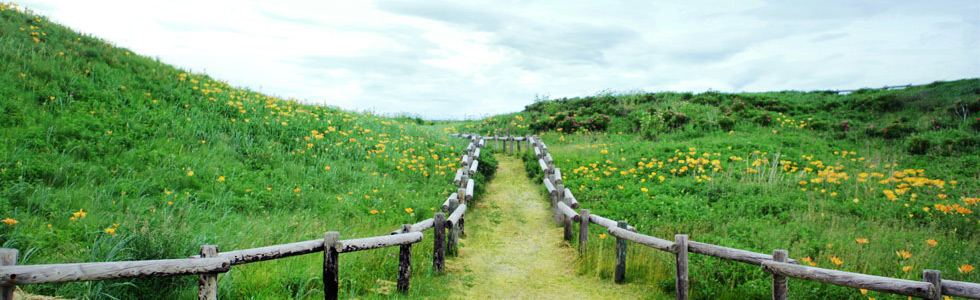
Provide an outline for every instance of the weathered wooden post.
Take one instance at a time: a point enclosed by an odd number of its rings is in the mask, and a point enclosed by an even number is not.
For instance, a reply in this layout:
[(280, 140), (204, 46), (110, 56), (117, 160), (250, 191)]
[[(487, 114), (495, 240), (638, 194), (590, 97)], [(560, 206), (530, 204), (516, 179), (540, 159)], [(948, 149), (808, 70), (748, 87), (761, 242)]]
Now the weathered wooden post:
[(529, 150), (530, 150), (532, 146), (531, 145), (531, 140), (530, 136), (525, 135), (524, 138), (525, 138), (524, 141), (526, 145), (526, 149)]
[(469, 174), (467, 169), (464, 169), (463, 171), (463, 175), (461, 176), (461, 180), (459, 186), (461, 189), (466, 187), (467, 182), (469, 179)]
[[(625, 282), (626, 262), (627, 246), (627, 242), (624, 238), (617, 237), (616, 244), (615, 272), (614, 277), (614, 283), (621, 283)], [(617, 226), (618, 227), (623, 229), (627, 229), (627, 221), (618, 221)]]
[(446, 236), (445, 231), (445, 227), (446, 215), (441, 212), (434, 214), (434, 222), (433, 229), (434, 233), (433, 258), (433, 268), (435, 272), (440, 273), (445, 270), (445, 240)]
[[(787, 278), (784, 276), (776, 274), (773, 274), (772, 281), (772, 298), (775, 300), (783, 300), (787, 299), (788, 295)], [(788, 250), (773, 250), (773, 260), (779, 262), (786, 262), (788, 258)]]
[[(456, 256), (458, 255), (458, 249), (457, 240), (459, 236), (458, 229), (459, 226), (456, 224), (450, 224), (447, 242), (446, 244), (447, 248), (447, 252), (449, 255)], [(450, 215), (458, 208), (460, 201), (457, 199), (450, 199), (449, 212)]]
[[(397, 290), (404, 293), (408, 292), (410, 285), (410, 277), (412, 272), (411, 267), (411, 252), (412, 244), (410, 243), (399, 246), (399, 262), (397, 284)], [(411, 232), (411, 224), (404, 224), (402, 227), (402, 232), (405, 233)]]
[(684, 300), (688, 299), (689, 280), (688, 271), (688, 236), (684, 234), (675, 234), (675, 246), (677, 251), (676, 256), (676, 277), (675, 281), (676, 291), (676, 298), (680, 300)]
[[(199, 274), (199, 300), (217, 300), (217, 273)], [(214, 258), (218, 256), (218, 247), (215, 245), (200, 245), (200, 252), (201, 258)]]
[(573, 221), (571, 217), (562, 214), (564, 219), (563, 223), (564, 227), (564, 237), (563, 237), (565, 241), (571, 242), (573, 238), (573, 234), (572, 225)]
[[(471, 189), (470, 185), (474, 184), (472, 179), (469, 180), (467, 180), (467, 188), (463, 189), (458, 190), (457, 208), (459, 204), (465, 204), (467, 201), (467, 191)], [(457, 230), (457, 236), (465, 235), (465, 216), (461, 216), (458, 222), (460, 224), (453, 224), (453, 228)], [(450, 214), (455, 211), (455, 207), (451, 207)]]
[[(19, 253), (18, 249), (2, 248), (0, 251), (0, 266), (9, 266), (16, 265), (17, 260)], [(13, 293), (16, 288), (13, 284), (9, 286), (0, 286), (0, 300), (13, 300)]]
[(519, 140), (517, 141), (516, 142), (516, 147), (518, 152), (522, 151), (522, 147), (523, 141)]
[(499, 136), (494, 136), (494, 150), (499, 153), (500, 149), (499, 141), (500, 142)]
[(338, 268), (339, 250), (337, 247), (339, 240), (339, 232), (333, 231), (325, 233), (324, 244), (323, 278), (325, 297), (325, 299), (330, 300), (338, 299), (339, 285), (338, 287), (339, 277), (339, 266)]
[(930, 289), (930, 296), (923, 299), (934, 300), (938, 300), (943, 299), (942, 294), (942, 284), (941, 273), (939, 270), (925, 269), (923, 272), (923, 281), (931, 283), (935, 289)]
[(556, 216), (556, 226), (560, 226), (564, 225), (563, 219), (565, 218), (564, 214), (559, 210), (557, 208), (557, 202), (564, 202), (564, 185), (558, 184), (556, 187), (556, 205), (554, 206), (556, 213), (555, 218)]
[(589, 209), (581, 209), (580, 211), (581, 221), (580, 219), (579, 237), (578, 241), (579, 245), (579, 251), (583, 258), (587, 255), (588, 243), (590, 219), (590, 213)]
[(513, 136), (509, 136), (508, 139), (510, 143), (509, 144), (509, 152), (512, 156), (514, 153), (514, 143), (516, 142)]

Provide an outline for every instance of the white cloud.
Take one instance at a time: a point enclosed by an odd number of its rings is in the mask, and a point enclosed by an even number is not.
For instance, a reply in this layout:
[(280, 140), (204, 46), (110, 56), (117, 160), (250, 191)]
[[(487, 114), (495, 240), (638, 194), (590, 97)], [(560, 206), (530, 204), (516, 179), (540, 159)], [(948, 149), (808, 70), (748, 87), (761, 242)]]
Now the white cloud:
[[(65, 25), (175, 65), (207, 73), (236, 85), (288, 98), (383, 113), (412, 113), (431, 118), (454, 118), (517, 111), (540, 95), (567, 97), (593, 94), (605, 90), (743, 91), (844, 89), (980, 77), (980, 4), (975, 1), (760, 1), (689, 1), (684, 3), (559, 1), (484, 1), (480, 2), (416, 1), (154, 1), (97, 0), (93, 1), (33, 0), (22, 3)], [(476, 112), (466, 113), (462, 107), (476, 108)]]

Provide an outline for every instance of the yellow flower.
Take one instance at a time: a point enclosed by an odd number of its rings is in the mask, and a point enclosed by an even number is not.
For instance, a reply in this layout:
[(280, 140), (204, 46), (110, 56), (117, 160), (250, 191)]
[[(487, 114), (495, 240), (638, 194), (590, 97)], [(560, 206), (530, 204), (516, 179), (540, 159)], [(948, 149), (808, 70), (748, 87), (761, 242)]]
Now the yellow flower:
[(860, 244), (865, 244), (869, 242), (867, 238), (858, 238), (857, 237), (856, 242)]
[(110, 227), (103, 230), (105, 231), (105, 232), (113, 236), (117, 235), (116, 234), (116, 228)]
[(370, 213), (372, 214), (376, 214), (380, 212), (377, 210), (371, 210)]
[(911, 255), (908, 251), (904, 250), (899, 250), (901, 251), (896, 251), (896, 255), (903, 259), (907, 259), (911, 257)]
[(964, 264), (958, 268), (958, 272), (966, 274), (972, 272), (974, 269), (974, 267), (970, 265)]
[(933, 239), (929, 239), (925, 241), (925, 242), (931, 246), (937, 246), (938, 244), (938, 242)]
[(414, 210), (411, 208), (407, 208), (404, 210), (408, 213), (412, 213)]
[(859, 203), (860, 201), (860, 200), (856, 198), (852, 200), (854, 203)]
[(301, 189), (299, 188), (295, 188), (293, 191), (297, 193), (301, 191)]
[(604, 149), (599, 152), (602, 154), (608, 154), (608, 150)]
[(903, 266), (902, 268), (903, 272), (908, 273), (908, 272), (912, 271), (913, 267), (914, 266)]
[(843, 261), (836, 257), (837, 256), (832, 256), (830, 259), (834, 264), (839, 266), (839, 265), (843, 264)]
[(606, 238), (606, 234), (601, 234), (599, 235), (600, 239), (604, 239)]
[(18, 223), (18, 221), (14, 219), (10, 218), (6, 218), (2, 220), (2, 223), (12, 226)]
[(325, 171), (329, 171), (331, 168), (329, 166), (325, 166), (324, 169)]
[(225, 181), (225, 177), (223, 176), (218, 176), (220, 177), (216, 180), (219, 182), (221, 182)]
[(189, 177), (194, 175), (194, 171), (188, 171), (187, 173), (187, 177), (188, 175)]
[(862, 295), (866, 295), (868, 292), (868, 290), (866, 289), (859, 289), (859, 290)]
[(77, 212), (72, 213), (73, 217), (71, 219), (72, 221), (80, 219), (85, 218), (87, 214), (87, 212), (84, 212), (83, 209), (81, 209)]

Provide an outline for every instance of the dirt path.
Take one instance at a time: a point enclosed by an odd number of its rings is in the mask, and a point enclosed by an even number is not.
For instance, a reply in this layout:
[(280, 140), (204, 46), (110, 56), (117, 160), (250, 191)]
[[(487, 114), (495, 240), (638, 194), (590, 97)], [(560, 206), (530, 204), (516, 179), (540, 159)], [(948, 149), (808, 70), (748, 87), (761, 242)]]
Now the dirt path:
[(467, 238), (461, 240), (460, 254), (458, 258), (448, 262), (451, 269), (462, 270), (463, 275), (456, 285), (457, 294), (467, 299), (600, 299), (605, 298), (614, 299), (667, 298), (659, 293), (651, 294), (644, 291), (650, 288), (634, 284), (617, 285), (608, 280), (576, 275), (575, 259), (578, 253), (574, 248), (563, 245), (561, 228), (555, 228), (546, 197), (525, 175), (522, 163), (516, 158), (499, 155), (499, 168), (496, 177), (487, 187), (487, 196), (475, 203), (466, 223)]

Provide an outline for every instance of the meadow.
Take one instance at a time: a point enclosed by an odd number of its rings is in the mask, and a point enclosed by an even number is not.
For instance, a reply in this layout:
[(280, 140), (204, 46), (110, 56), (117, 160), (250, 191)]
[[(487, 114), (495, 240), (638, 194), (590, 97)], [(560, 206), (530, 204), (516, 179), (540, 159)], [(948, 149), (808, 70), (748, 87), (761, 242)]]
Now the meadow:
[[(970, 79), (894, 90), (863, 89), (843, 96), (832, 91), (752, 93), (603, 93), (588, 97), (536, 101), (521, 112), (458, 125), (458, 130), (486, 134), (537, 134), (546, 142), (565, 181), (585, 209), (610, 218), (628, 221), (643, 233), (672, 240), (675, 233), (688, 233), (693, 240), (764, 253), (787, 248), (791, 257), (808, 265), (920, 281), (923, 269), (939, 269), (946, 279), (979, 282), (980, 274), (973, 269), (980, 264), (980, 220), (976, 215), (980, 198), (980, 80)], [(692, 295), (697, 298), (769, 298), (769, 276), (756, 267), (700, 256), (691, 256)], [(664, 292), (673, 292), (673, 255), (633, 246), (628, 270), (630, 280), (657, 284)], [(790, 279), (791, 298), (833, 299), (891, 299), (897, 296)], [(612, 277), (614, 238), (604, 238), (589, 253), (601, 253), (580, 261), (580, 274)], [(533, 155), (525, 155), (527, 173), (540, 179), (538, 163)], [(603, 230), (594, 229), (592, 234), (605, 237)]]
[[(225, 251), (322, 238), (325, 231), (340, 231), (342, 239), (384, 235), (404, 224), (428, 219), (455, 188), (451, 183), (466, 142), (418, 118), (375, 116), (269, 96), (194, 73), (181, 70), (88, 35), (78, 33), (10, 3), (0, 4), (0, 181), (0, 247), (20, 249), (19, 264), (34, 264), (180, 258), (198, 254), (200, 244), (215, 244)], [(341, 262), (342, 297), (423, 297), (437, 294), (449, 276), (434, 276), (431, 271), (431, 236), (414, 250), (414, 277), (409, 295), (393, 293), (397, 267), (397, 247), (342, 256)], [(219, 278), (221, 298), (322, 298), (321, 256), (309, 255), (236, 267)], [(196, 294), (196, 276), (24, 286), (28, 293), (79, 298), (193, 298)], [(486, 154), (475, 180), (481, 182), (494, 173), (492, 155)]]

